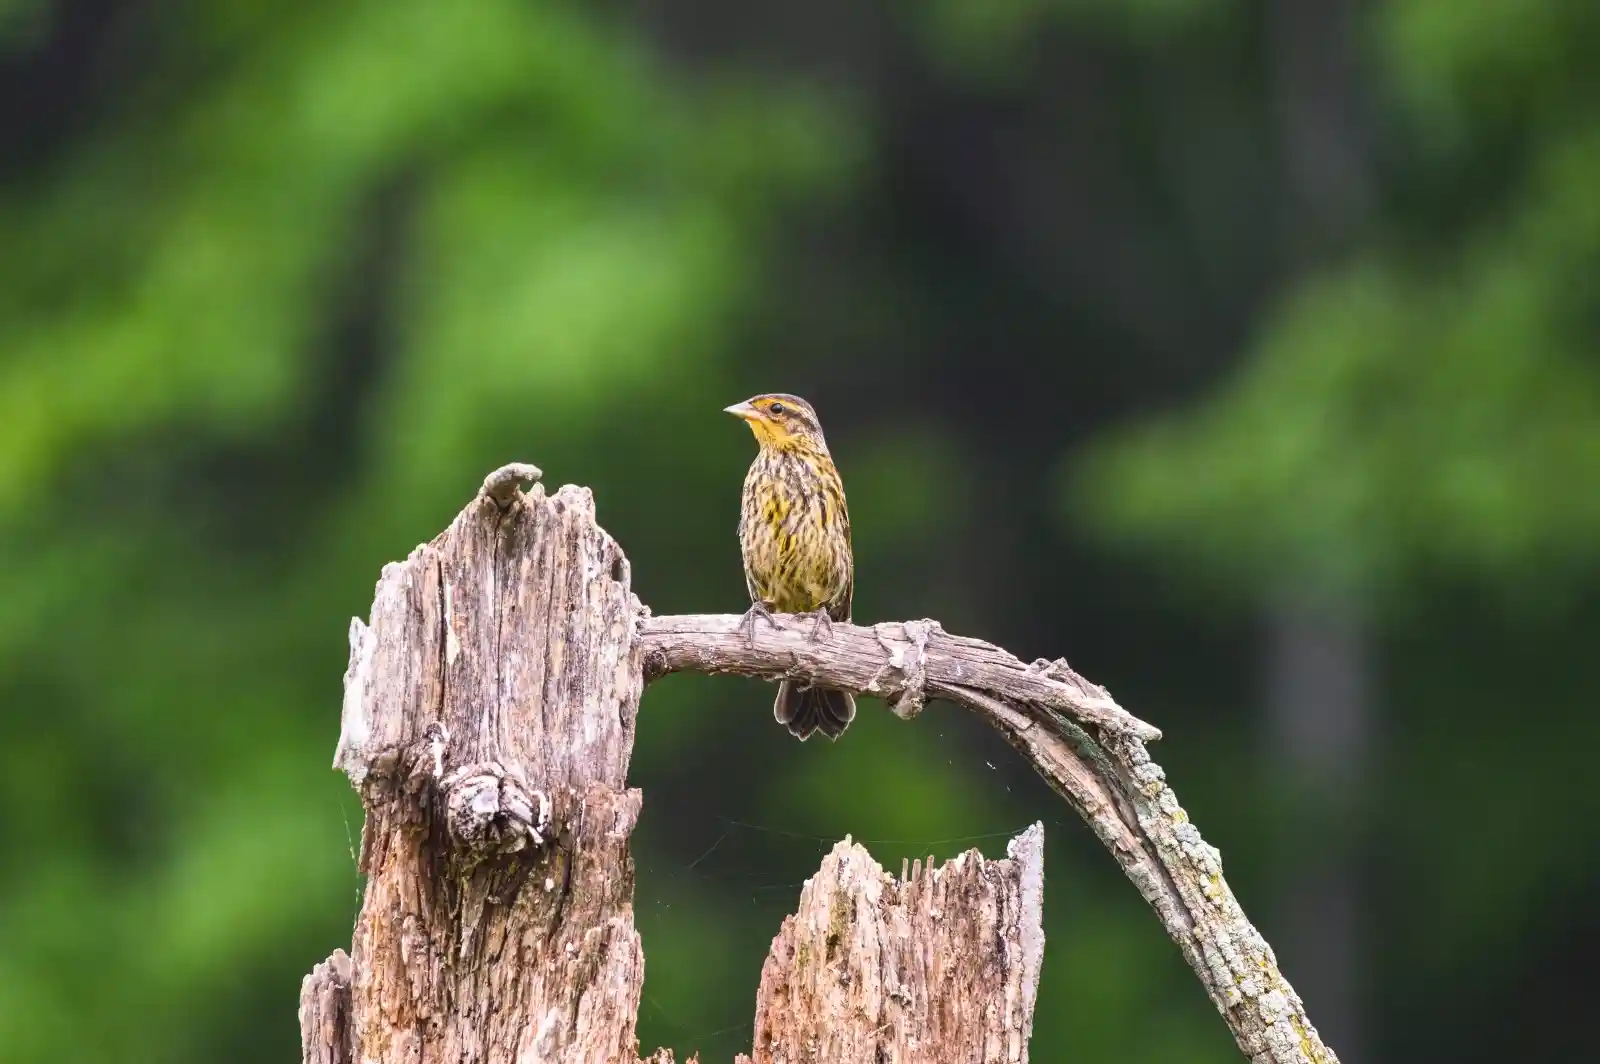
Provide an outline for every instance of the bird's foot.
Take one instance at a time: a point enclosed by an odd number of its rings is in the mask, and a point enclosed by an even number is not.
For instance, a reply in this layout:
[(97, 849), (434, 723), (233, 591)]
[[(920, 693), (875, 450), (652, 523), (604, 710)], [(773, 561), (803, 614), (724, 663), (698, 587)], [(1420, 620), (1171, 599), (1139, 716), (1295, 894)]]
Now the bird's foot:
[(740, 626), (748, 646), (753, 647), (755, 640), (755, 624), (758, 617), (766, 620), (769, 625), (776, 626), (769, 607), (762, 601), (754, 601), (741, 619)]
[(813, 623), (809, 637), (811, 642), (819, 642), (825, 640), (831, 640), (833, 635), (833, 621), (826, 608), (821, 608), (812, 613)]

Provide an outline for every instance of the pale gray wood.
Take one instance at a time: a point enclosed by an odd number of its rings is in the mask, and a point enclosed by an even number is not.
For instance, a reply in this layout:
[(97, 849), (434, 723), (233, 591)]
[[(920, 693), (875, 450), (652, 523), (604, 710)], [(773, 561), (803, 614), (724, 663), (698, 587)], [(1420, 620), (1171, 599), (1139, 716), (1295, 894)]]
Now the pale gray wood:
[[(1083, 816), (1163, 922), (1252, 1060), (1333, 1062), (1271, 954), (1223, 882), (1218, 852), (1202, 840), (1143, 746), (1160, 735), (1060, 661), (1024, 664), (997, 646), (947, 634), (933, 620), (835, 626), (819, 641), (810, 622), (779, 616), (745, 641), (736, 615), (651, 618), (630, 591), (627, 559), (597, 523), (587, 489), (517, 490), (539, 471), (519, 464), (497, 471), (443, 534), (382, 571), (369, 622), (354, 620), (336, 764), (360, 791), (366, 810), (360, 866), (368, 881), (350, 957), (338, 951), (304, 981), (301, 1005), (304, 1061), (319, 1064), (502, 1064), (632, 1062), (644, 960), (632, 919), (633, 868), (627, 846), (642, 800), (625, 782), (639, 702), (646, 680), (677, 670), (798, 678), (883, 698), (907, 720), (932, 696), (964, 704), (995, 726)], [(767, 1062), (876, 1060), (1024, 1061), (1042, 952), (1042, 833), (1034, 829), (1014, 841), (1008, 861), (986, 861), (975, 853), (896, 883), (848, 843), (829, 857), (775, 942), (758, 997), (756, 1061)], [(851, 948), (820, 966), (799, 956), (820, 931), (825, 960), (831, 931)], [(862, 998), (869, 972), (880, 980), (876, 998)], [(664, 1049), (649, 1064), (672, 1064)]]
[(1062, 661), (1024, 664), (1004, 650), (982, 641), (948, 634), (934, 621), (886, 622), (870, 626), (837, 623), (819, 639), (808, 619), (779, 615), (755, 626), (753, 639), (747, 639), (738, 615), (690, 615), (642, 618), (640, 632), (650, 677), (681, 671), (797, 679), (884, 698), (899, 717), (912, 719), (928, 697), (940, 697), (967, 707), (996, 728), (1079, 813), (1157, 915), (1221, 1013), (1246, 1057), (1263, 1064), (1337, 1064), (1335, 1053), (1322, 1042), (1266, 941), (1245, 915), (1223, 877), (1219, 850), (1204, 841), (1144, 746), (1161, 733), (1122, 710), (1104, 688), (1087, 682)]
[(633, 624), (640, 611), (620, 548), (595, 522), (592, 496), (585, 488), (517, 492), (517, 481), (538, 476), (533, 468), (517, 466), (492, 474), (479, 495), (440, 536), (382, 572), (369, 623), (354, 622), (337, 764), (360, 790), (366, 809), (360, 869), (369, 877), (352, 949), (348, 1012), (351, 1060), (387, 1064), (523, 1064), (536, 1061), (606, 1064), (636, 1060), (635, 1022), (643, 975), (643, 954), (632, 916), (633, 868), (627, 845), (640, 809), (640, 795), (625, 784), (643, 678)]
[(300, 1000), (299, 1019), (302, 1037), (302, 1064), (354, 1064), (349, 1041), (348, 1023), (351, 970), (350, 959), (343, 949), (337, 949), (326, 962), (319, 963), (303, 981)]
[(763, 969), (757, 1000), (753, 1056), (738, 1058), (746, 1064), (881, 1064), (1026, 1064), (1042, 957), (1043, 827), (1037, 823), (1009, 843), (1007, 859), (987, 860), (975, 848), (939, 866), (930, 857), (893, 878), (849, 837), (837, 844), (802, 890), (797, 913), (785, 919)]

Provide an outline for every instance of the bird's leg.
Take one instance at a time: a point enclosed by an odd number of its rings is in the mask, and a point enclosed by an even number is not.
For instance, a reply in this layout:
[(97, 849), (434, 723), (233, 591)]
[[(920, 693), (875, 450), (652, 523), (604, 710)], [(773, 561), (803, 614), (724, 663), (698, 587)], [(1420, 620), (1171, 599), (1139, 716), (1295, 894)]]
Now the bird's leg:
[(813, 622), (809, 640), (816, 642), (826, 639), (831, 641), (833, 634), (833, 624), (831, 616), (825, 606), (813, 612)]
[(748, 646), (753, 647), (755, 640), (755, 622), (758, 617), (765, 619), (769, 625), (776, 626), (771, 614), (768, 604), (760, 600), (754, 600), (742, 618), (740, 624)]

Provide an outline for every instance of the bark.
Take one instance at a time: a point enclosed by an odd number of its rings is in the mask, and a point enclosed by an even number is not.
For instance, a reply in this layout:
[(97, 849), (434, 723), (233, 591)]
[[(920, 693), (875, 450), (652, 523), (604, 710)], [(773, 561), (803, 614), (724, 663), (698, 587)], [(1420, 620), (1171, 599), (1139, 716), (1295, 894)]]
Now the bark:
[(1204, 841), (1144, 746), (1160, 733), (1120, 708), (1105, 689), (1083, 679), (1063, 661), (1024, 663), (992, 644), (945, 633), (935, 621), (888, 622), (866, 627), (836, 623), (830, 638), (814, 640), (807, 620), (780, 616), (756, 626), (754, 641), (746, 640), (737, 615), (647, 617), (640, 625), (647, 669), (652, 678), (675, 670), (798, 679), (884, 698), (901, 718), (913, 718), (929, 696), (961, 703), (995, 727), (1080, 814), (1157, 915), (1214, 1002), (1246, 1056), (1262, 1064), (1336, 1064), (1336, 1054), (1322, 1042), (1297, 994), (1279, 969), (1271, 948), (1245, 915), (1223, 878), (1220, 853)]
[[(496, 472), (445, 532), (381, 574), (369, 625), (355, 619), (336, 764), (360, 791), (366, 810), (360, 867), (368, 882), (349, 957), (339, 950), (302, 984), (303, 1060), (320, 1064), (612, 1064), (638, 1061), (635, 1027), (644, 960), (632, 919), (633, 868), (627, 845), (642, 801), (625, 783), (639, 701), (647, 680), (682, 670), (804, 679), (883, 698), (907, 720), (932, 696), (963, 703), (993, 724), (1082, 815), (1162, 920), (1252, 1060), (1335, 1062), (1222, 878), (1219, 854), (1201, 839), (1143, 746), (1160, 734), (1059, 661), (1025, 665), (998, 647), (944, 633), (935, 621), (835, 626), (818, 641), (809, 622), (778, 616), (747, 642), (734, 615), (651, 618), (631, 592), (625, 556), (597, 523), (587, 489), (517, 490), (537, 469), (515, 465)], [(893, 881), (848, 839), (825, 862), (776, 940), (758, 991), (755, 1062), (1025, 1062), (1042, 950), (1042, 831), (1036, 826), (1013, 842), (1008, 860), (986, 861), (974, 851)]]
[[(635, 1024), (644, 957), (632, 918), (633, 865), (627, 849), (641, 797), (624, 783), (643, 680), (633, 623), (639, 611), (621, 550), (595, 523), (591, 493), (570, 486), (549, 497), (537, 484), (525, 497), (515, 490), (518, 477), (535, 478), (537, 470), (515, 467), (496, 475), (442, 535), (381, 574), (369, 625), (353, 621), (342, 730), (335, 761), (359, 788), (366, 806), (360, 870), (369, 878), (351, 955), (346, 1029), (349, 1061), (418, 1064), (437, 1062), (612, 1062), (637, 1059)], [(333, 1054), (307, 1045), (306, 1060), (340, 1060)]]
[(302, 1038), (304, 1064), (341, 1064), (353, 1060), (349, 1044), (348, 1017), (350, 998), (350, 957), (341, 949), (335, 951), (328, 960), (315, 966), (312, 973), (303, 980), (299, 1016)]
[(896, 881), (848, 838), (837, 845), (802, 891), (798, 912), (786, 919), (763, 969), (757, 1003), (753, 1064), (1002, 1064), (1026, 1064), (1044, 942), (1041, 922), (1043, 829), (1036, 824), (1011, 842), (1006, 860), (987, 861), (974, 849), (939, 867), (918, 862)]

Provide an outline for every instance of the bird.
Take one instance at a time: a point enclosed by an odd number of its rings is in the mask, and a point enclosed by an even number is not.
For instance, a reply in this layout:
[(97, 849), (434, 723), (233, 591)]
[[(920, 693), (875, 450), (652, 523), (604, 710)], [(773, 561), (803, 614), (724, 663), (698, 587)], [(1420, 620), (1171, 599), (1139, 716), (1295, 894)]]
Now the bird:
[[(807, 401), (789, 393), (765, 393), (725, 408), (726, 412), (747, 422), (760, 447), (744, 481), (738, 532), (750, 605), (741, 622), (747, 640), (753, 644), (756, 621), (775, 612), (813, 616), (812, 639), (831, 632), (833, 622), (850, 622), (855, 577), (850, 524), (842, 481), (828, 449), (817, 415)], [(781, 680), (773, 709), (775, 719), (802, 742), (816, 731), (835, 741), (848, 727), (855, 715), (854, 695), (846, 691), (805, 685), (794, 679)]]

